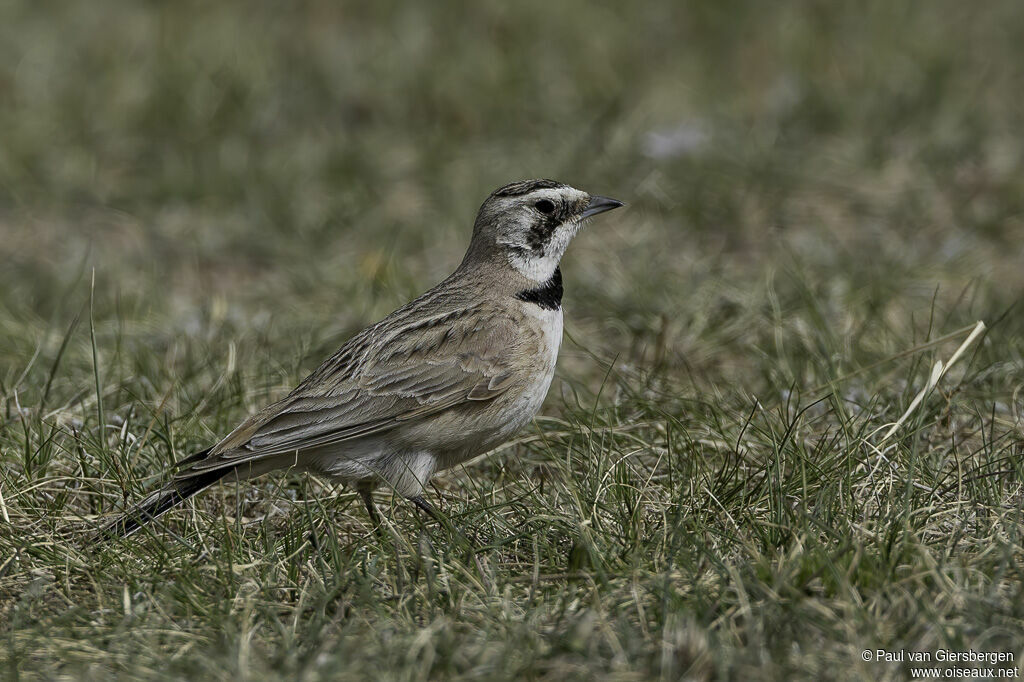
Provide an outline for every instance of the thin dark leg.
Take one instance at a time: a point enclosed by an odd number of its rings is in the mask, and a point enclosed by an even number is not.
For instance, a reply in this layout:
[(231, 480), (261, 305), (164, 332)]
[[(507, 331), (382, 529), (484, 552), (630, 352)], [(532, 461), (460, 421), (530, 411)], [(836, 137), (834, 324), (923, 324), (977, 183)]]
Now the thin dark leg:
[(464, 542), (467, 550), (466, 559), (468, 564), (471, 560), (475, 565), (482, 580), (487, 588), (491, 590), (491, 584), (486, 570), (481, 562), (476, 542), (472, 540), (457, 526), (446, 517), (442, 518), (430, 504), (421, 496), (408, 498), (416, 507), (423, 511), (438, 523), (458, 537)]
[(366, 488), (360, 488), (358, 491), (363, 501), (373, 525), (376, 528), (381, 526), (382, 521), (373, 501), (371, 490)]
[[(374, 528), (374, 532), (382, 543), (386, 543), (389, 537), (383, 524), (382, 519), (377, 510), (372, 497), (372, 487), (366, 487), (360, 486), (357, 489), (363, 501)], [(391, 543), (394, 550), (396, 563), (396, 588), (399, 594), (404, 592), (405, 574), (400, 557), (400, 550), (398, 545), (397, 538), (391, 538)]]
[(476, 543), (469, 538), (466, 534), (447, 517), (443, 518), (439, 515), (432, 505), (421, 496), (407, 498), (418, 508), (424, 512), (443, 527), (456, 534), (466, 543), (471, 552), (476, 550)]
[(443, 525), (445, 524), (440, 518), (430, 503), (425, 500), (422, 496), (417, 496), (415, 497), (409, 498), (413, 504), (428, 515), (434, 520)]

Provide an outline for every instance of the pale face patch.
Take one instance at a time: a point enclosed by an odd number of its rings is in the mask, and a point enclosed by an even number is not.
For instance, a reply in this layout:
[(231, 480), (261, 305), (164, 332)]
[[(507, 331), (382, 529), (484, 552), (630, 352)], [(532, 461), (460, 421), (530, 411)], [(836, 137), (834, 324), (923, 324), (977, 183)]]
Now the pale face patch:
[(509, 262), (515, 269), (526, 277), (539, 283), (545, 283), (552, 278), (568, 245), (572, 238), (579, 231), (579, 223), (561, 225), (555, 232), (547, 243), (545, 249), (539, 255), (535, 252), (530, 250), (509, 250)]
[(538, 189), (523, 195), (499, 199), (498, 211), (504, 218), (496, 236), (497, 243), (506, 248), (510, 264), (525, 277), (540, 284), (550, 280), (573, 237), (577, 234), (581, 226), (580, 216), (590, 196), (572, 187), (564, 187)]

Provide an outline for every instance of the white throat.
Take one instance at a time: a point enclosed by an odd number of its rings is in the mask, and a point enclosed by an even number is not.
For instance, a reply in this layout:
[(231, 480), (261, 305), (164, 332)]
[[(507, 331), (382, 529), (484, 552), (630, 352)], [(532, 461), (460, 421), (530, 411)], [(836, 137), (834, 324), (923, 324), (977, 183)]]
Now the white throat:
[(539, 257), (532, 254), (518, 251), (509, 251), (509, 262), (520, 274), (533, 281), (542, 284), (550, 280), (559, 264), (561, 255), (547, 254)]
[(541, 253), (537, 253), (527, 248), (523, 248), (519, 245), (505, 244), (510, 247), (508, 251), (508, 261), (523, 276), (540, 284), (547, 282), (551, 279), (563, 256), (569, 244), (580, 228), (580, 222), (562, 224), (552, 235)]

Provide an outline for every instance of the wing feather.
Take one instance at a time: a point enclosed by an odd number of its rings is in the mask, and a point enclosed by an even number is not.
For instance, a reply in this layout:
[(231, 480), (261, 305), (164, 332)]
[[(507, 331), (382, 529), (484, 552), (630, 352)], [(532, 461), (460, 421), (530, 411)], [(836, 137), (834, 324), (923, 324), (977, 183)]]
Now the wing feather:
[(289, 453), (296, 453), (381, 433), (414, 420), (421, 419), (464, 403), (493, 400), (515, 385), (515, 374), (509, 364), (509, 350), (516, 338), (510, 320), (496, 316), (484, 319), (450, 313), (436, 317), (444, 322), (426, 327), (417, 323), (384, 332), (376, 328), (389, 322), (389, 317), (355, 337), (297, 387), (289, 396), (250, 418), (209, 451), (209, 455), (178, 474), (182, 478), (215, 469)]

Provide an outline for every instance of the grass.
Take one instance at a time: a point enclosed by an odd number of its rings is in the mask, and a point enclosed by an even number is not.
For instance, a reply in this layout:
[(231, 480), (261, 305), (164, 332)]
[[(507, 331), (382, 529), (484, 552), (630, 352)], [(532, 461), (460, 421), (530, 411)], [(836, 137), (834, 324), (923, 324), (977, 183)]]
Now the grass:
[[(865, 3), (847, 8), (809, 2), (780, 7), (740, 2), (641, 5), (524, 3), (494, 7), (239, 3), (55, 5), (7, 2), (0, 25), (0, 655), (2, 679), (441, 679), (908, 679), (912, 664), (861, 660), (862, 650), (1008, 652), (1024, 658), (1022, 455), (1024, 160), (1019, 3)], [(355, 494), (312, 477), (280, 475), (241, 487), (219, 486), (127, 542), (92, 544), (88, 529), (162, 482), (171, 463), (218, 438), (251, 412), (284, 393), (350, 335), (444, 277), (460, 260), (477, 204), (507, 180), (551, 176), (629, 203), (578, 237), (565, 260), (567, 331), (556, 380), (537, 423), (495, 454), (440, 476), (428, 497), (476, 540), (476, 549), (383, 494), (391, 530), (375, 535)], [(981, 319), (988, 326), (888, 439), (882, 438)]]

